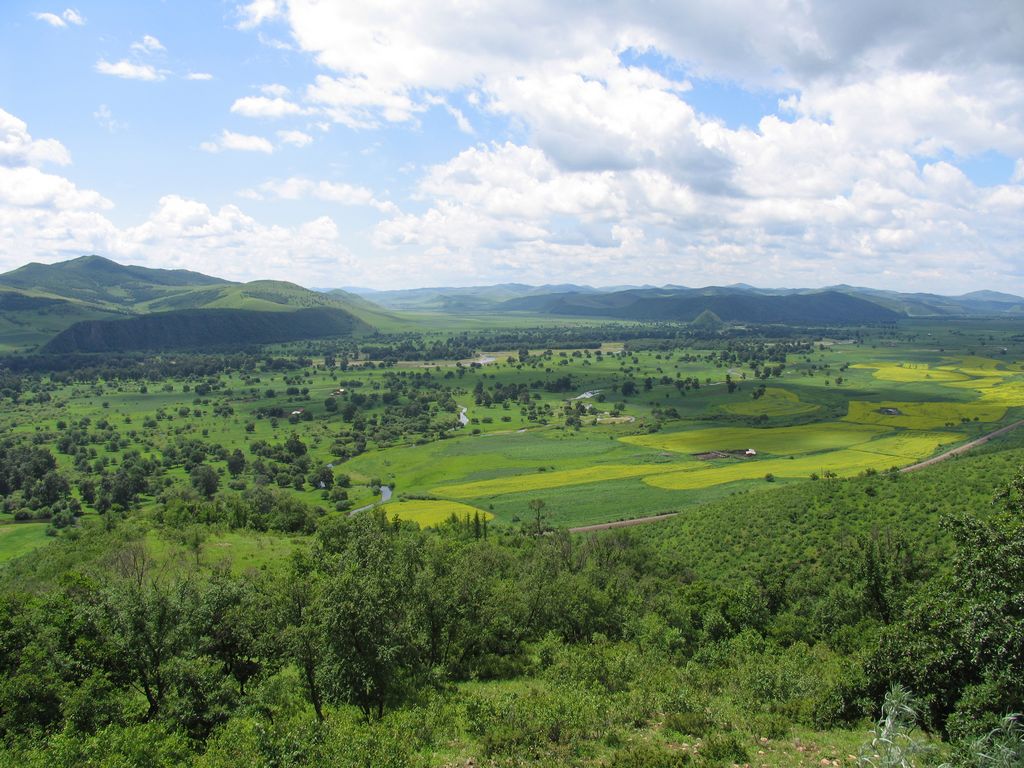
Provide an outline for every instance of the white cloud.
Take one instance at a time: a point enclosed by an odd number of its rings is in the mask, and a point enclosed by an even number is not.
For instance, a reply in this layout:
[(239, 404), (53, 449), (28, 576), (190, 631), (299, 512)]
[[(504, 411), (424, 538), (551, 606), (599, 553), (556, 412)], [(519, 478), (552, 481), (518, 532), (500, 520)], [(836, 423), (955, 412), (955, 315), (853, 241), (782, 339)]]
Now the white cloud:
[(93, 115), (99, 125), (111, 133), (115, 133), (125, 128), (125, 123), (115, 119), (107, 104), (101, 104)]
[(278, 118), (304, 114), (305, 110), (298, 105), (279, 97), (271, 98), (260, 96), (251, 96), (238, 99), (231, 105), (231, 112), (248, 117), (261, 118)]
[(100, 59), (95, 65), (95, 69), (102, 74), (145, 81), (159, 81), (164, 79), (164, 74), (158, 71), (152, 66), (147, 64), (143, 65), (130, 62), (126, 59), (113, 63), (108, 62), (104, 59)]
[(49, 12), (43, 12), (33, 13), (33, 17), (50, 25), (59, 28), (63, 28), (70, 24), (77, 26), (83, 26), (86, 20), (75, 10), (70, 8), (65, 10), (59, 15)]
[(1024, 157), (1017, 159), (1012, 179), (1015, 183), (1024, 183)]
[(213, 75), (209, 73), (201, 72), (195, 72), (191, 73), (188, 73), (185, 77), (186, 80), (195, 81), (208, 81), (213, 80)]
[(283, 130), (277, 132), (277, 136), (282, 143), (291, 145), (297, 147), (303, 147), (313, 142), (313, 137), (303, 131), (295, 130)]
[(0, 205), (23, 207), (43, 207), (63, 210), (72, 209), (111, 208), (113, 204), (94, 191), (78, 189), (72, 182), (60, 176), (45, 173), (34, 167), (26, 166), (11, 168), (0, 166)]
[(427, 105), (413, 100), (403, 87), (381, 88), (365, 77), (342, 77), (334, 78), (319, 74), (307, 89), (306, 96), (307, 100), (319, 105), (332, 120), (353, 129), (374, 128), (380, 124), (380, 118), (390, 123), (399, 123), (413, 120), (416, 114), (425, 110)]
[(345, 183), (322, 181), (315, 181), (298, 177), (292, 177), (284, 180), (263, 182), (258, 189), (260, 193), (286, 200), (316, 199), (348, 206), (369, 206), (386, 213), (397, 213), (398, 209), (391, 201), (379, 201), (370, 189)]
[(204, 142), (199, 146), (202, 150), (213, 153), (223, 150), (232, 150), (256, 152), (260, 152), (269, 154), (273, 152), (273, 146), (270, 141), (262, 137), (236, 133), (225, 129), (217, 141), (209, 142)]
[(166, 51), (165, 47), (156, 37), (149, 35), (144, 35), (141, 41), (136, 42), (131, 45), (131, 49), (139, 53), (148, 54), (157, 52)]
[(68, 165), (71, 161), (69, 152), (59, 141), (52, 139), (37, 140), (32, 138), (28, 131), (26, 123), (0, 108), (0, 166), (15, 167), (25, 165), (38, 165), (44, 163), (51, 163), (59, 165)]
[(276, 0), (253, 0), (245, 5), (239, 6), (237, 10), (240, 17), (238, 25), (240, 29), (251, 29), (279, 16), (282, 10)]
[(289, 88), (281, 84), (265, 84), (260, 86), (260, 91), (265, 95), (271, 97), (284, 98), (290, 95), (291, 92)]
[(52, 26), (60, 28), (66, 27), (66, 21), (54, 13), (46, 12), (33, 13), (33, 15), (37, 20), (42, 21)]

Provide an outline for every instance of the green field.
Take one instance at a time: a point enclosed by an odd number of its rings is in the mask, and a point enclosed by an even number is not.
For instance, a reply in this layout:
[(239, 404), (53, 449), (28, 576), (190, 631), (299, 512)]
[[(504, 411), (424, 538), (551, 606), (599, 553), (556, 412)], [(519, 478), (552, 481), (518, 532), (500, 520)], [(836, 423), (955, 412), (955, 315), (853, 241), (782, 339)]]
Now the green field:
[(45, 534), (46, 524), (42, 523), (11, 523), (0, 525), (0, 563), (15, 558), (44, 544), (48, 540)]

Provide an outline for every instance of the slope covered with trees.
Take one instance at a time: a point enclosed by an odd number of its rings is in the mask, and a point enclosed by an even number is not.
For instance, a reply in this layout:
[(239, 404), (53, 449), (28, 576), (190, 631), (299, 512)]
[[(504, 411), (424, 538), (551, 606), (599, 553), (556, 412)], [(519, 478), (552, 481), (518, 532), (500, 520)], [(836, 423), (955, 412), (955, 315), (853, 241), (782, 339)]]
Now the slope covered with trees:
[(43, 347), (43, 353), (99, 352), (144, 350), (185, 349), (276, 343), (304, 339), (345, 336), (369, 327), (342, 309), (312, 308), (285, 312), (267, 312), (239, 309), (198, 309), (155, 313), (117, 320), (82, 321), (61, 332)]

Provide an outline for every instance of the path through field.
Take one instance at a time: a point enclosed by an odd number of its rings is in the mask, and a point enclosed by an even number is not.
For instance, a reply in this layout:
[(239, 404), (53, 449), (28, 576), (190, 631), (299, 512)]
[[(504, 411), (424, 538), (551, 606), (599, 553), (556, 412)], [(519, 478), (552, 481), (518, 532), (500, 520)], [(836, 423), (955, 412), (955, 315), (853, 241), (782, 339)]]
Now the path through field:
[[(1020, 420), (1011, 424), (984, 435), (969, 442), (933, 457), (900, 469), (903, 473), (912, 472), (962, 454), (991, 440), (1018, 428), (1024, 425), (1024, 420)], [(665, 520), (680, 514), (678, 511), (650, 516), (599, 524), (578, 527), (569, 529), (569, 533), (585, 533), (618, 528)]]

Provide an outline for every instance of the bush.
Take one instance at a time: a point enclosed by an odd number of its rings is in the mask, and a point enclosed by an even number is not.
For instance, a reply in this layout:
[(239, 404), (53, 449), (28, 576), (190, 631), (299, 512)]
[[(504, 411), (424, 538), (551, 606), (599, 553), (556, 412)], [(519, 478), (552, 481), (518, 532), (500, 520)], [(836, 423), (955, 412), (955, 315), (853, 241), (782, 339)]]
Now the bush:
[(609, 764), (610, 768), (675, 768), (692, 764), (691, 756), (687, 752), (674, 751), (646, 742), (641, 742), (615, 752)]
[(698, 738), (704, 737), (714, 726), (713, 721), (703, 712), (684, 711), (668, 713), (664, 720), (665, 727), (680, 734), (687, 735)]
[(702, 763), (709, 765), (723, 765), (742, 764), (748, 761), (748, 754), (738, 735), (734, 733), (728, 733), (716, 732), (707, 738), (699, 751)]

